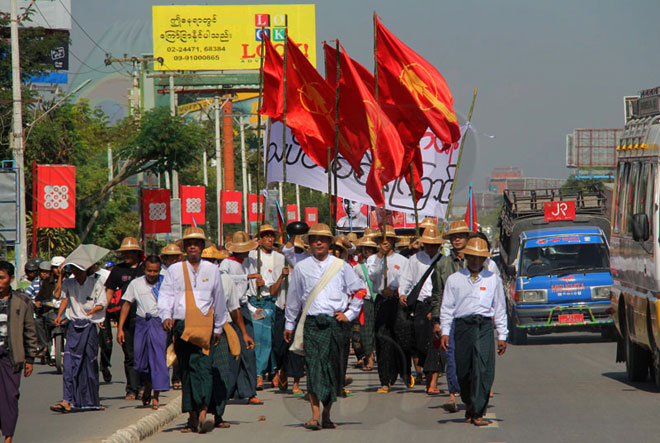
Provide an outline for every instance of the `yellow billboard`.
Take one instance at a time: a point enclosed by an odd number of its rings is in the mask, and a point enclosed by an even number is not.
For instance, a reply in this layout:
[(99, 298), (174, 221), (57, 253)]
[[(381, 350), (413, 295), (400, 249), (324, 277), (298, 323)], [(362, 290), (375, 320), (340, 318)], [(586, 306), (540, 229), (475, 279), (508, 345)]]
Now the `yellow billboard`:
[(259, 69), (262, 38), (269, 38), (278, 50), (283, 51), (285, 25), (288, 25), (288, 34), (298, 45), (316, 67), (315, 4), (308, 5), (259, 5), (229, 6), (217, 5), (195, 6), (180, 5), (152, 7), (153, 25), (153, 51), (155, 59), (162, 58), (163, 63), (155, 63), (156, 70), (224, 70)]

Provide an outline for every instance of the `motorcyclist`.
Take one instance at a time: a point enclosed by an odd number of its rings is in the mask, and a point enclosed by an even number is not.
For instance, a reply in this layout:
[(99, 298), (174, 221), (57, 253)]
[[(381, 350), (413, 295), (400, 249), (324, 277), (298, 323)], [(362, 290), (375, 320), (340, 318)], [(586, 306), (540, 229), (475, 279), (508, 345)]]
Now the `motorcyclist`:
[[(22, 290), (26, 292), (31, 286), (36, 279), (38, 282), (39, 264), (43, 261), (40, 257), (31, 259), (25, 264), (24, 269), (25, 274), (20, 280), (17, 285), (17, 289)], [(34, 299), (34, 295), (30, 298)], [(38, 293), (38, 287), (37, 290)]]
[(55, 256), (50, 263), (45, 261), (40, 264), (40, 271), (41, 285), (38, 293), (34, 301), (35, 306), (37, 334), (40, 348), (43, 353), (43, 360), (50, 362), (50, 349), (52, 341), (52, 332), (55, 327), (54, 321), (60, 304), (60, 300), (54, 300), (54, 294), (61, 287), (63, 272), (61, 265), (64, 261), (64, 257)]

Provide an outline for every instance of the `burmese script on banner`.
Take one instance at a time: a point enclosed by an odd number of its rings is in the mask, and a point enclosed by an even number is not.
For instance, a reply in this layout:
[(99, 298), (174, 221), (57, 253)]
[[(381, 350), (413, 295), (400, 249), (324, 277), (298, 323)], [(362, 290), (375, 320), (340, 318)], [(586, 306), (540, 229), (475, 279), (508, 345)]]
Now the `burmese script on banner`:
[(153, 32), (153, 52), (156, 59), (162, 58), (163, 63), (154, 63), (156, 70), (229, 70), (260, 69), (261, 38), (269, 38), (277, 50), (283, 52), (285, 37), (285, 27), (288, 22), (288, 33), (300, 46), (301, 51), (306, 55), (312, 64), (316, 67), (315, 4), (303, 4), (301, 5), (244, 5), (238, 6), (216, 5), (194, 6), (152, 6)]
[[(444, 220), (458, 158), (460, 140), (452, 145), (450, 149), (443, 150), (441, 141), (428, 130), (420, 141), (424, 166), (424, 174), (422, 178), (424, 193), (418, 202), (418, 211), (421, 216), (437, 217)], [(287, 128), (287, 181), (327, 193), (327, 173), (306, 156), (294, 136)], [(374, 202), (365, 191), (366, 182), (371, 164), (371, 155), (368, 150), (361, 163), (363, 174), (360, 178), (343, 158), (339, 158), (337, 172), (338, 178), (337, 193), (339, 197), (372, 206)], [(268, 148), (265, 154), (268, 155), (268, 182), (278, 182), (283, 180), (282, 130), (283, 126), (280, 122), (273, 122), (270, 130)], [(385, 209), (410, 213), (414, 211), (412, 196), (407, 183), (400, 179), (387, 184), (385, 191)], [(466, 128), (461, 127), (462, 134)]]

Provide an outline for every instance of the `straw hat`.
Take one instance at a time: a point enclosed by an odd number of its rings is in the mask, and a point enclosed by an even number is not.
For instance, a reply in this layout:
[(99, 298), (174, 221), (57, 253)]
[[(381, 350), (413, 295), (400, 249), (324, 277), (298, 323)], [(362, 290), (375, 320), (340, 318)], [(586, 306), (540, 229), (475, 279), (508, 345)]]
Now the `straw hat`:
[[(388, 238), (392, 238), (396, 240), (394, 241), (398, 240), (398, 238), (394, 229), (393, 226), (389, 225), (386, 225), (385, 228), (385, 237)], [(382, 239), (382, 231), (379, 231), (379, 233)]]
[(207, 248), (213, 244), (206, 238), (204, 230), (201, 228), (192, 226), (194, 227), (189, 227), (185, 229), (183, 237), (176, 242), (176, 245), (181, 248), (186, 240), (198, 239), (203, 240), (205, 244), (204, 248)]
[(201, 256), (202, 258), (219, 259), (224, 259), (228, 257), (228, 252), (219, 250), (216, 246), (212, 244), (212, 245), (202, 251), (202, 255)]
[(234, 253), (241, 253), (256, 249), (258, 247), (258, 243), (254, 240), (251, 240), (247, 233), (243, 231), (238, 231), (233, 234), (231, 243), (227, 247), (228, 250)]
[[(369, 227), (365, 229), (363, 238), (372, 238), (372, 239), (379, 235), (380, 231), (373, 228), (369, 228)], [(381, 236), (382, 238), (382, 233)]]
[(367, 237), (362, 237), (359, 241), (358, 245), (356, 246), (361, 247), (365, 247), (378, 248), (378, 245), (371, 238)]
[(403, 249), (408, 247), (410, 244), (410, 239), (406, 237), (402, 237), (404, 238), (400, 238), (398, 242), (396, 243), (395, 248), (399, 249)]
[(265, 224), (261, 226), (259, 230), (259, 236), (267, 232), (272, 232), (273, 234), (277, 234), (278, 231), (272, 226), (268, 224)]
[(304, 236), (303, 240), (307, 243), (309, 243), (309, 236), (322, 236), (329, 237), (334, 244), (335, 238), (330, 229), (328, 225), (323, 223), (316, 223), (310, 227), (308, 233)]
[(467, 224), (464, 220), (458, 220), (451, 223), (448, 231), (443, 236), (444, 239), (449, 240), (451, 235), (456, 234), (468, 234), (468, 235), (472, 232), (469, 228)]
[(294, 246), (295, 248), (299, 248), (305, 250), (309, 249), (308, 248), (308, 244), (307, 246), (300, 237), (301, 236), (296, 236), (294, 240)]
[(440, 231), (437, 227), (427, 227), (424, 231), (422, 236), (421, 236), (420, 240), (422, 244), (443, 244), (445, 240), (444, 239)]
[(160, 254), (163, 255), (181, 255), (182, 253), (180, 247), (175, 244), (171, 243), (162, 248)]
[(355, 232), (351, 232), (346, 235), (346, 236), (349, 242), (356, 244), (357, 240), (358, 240), (357, 235)]
[(118, 252), (129, 251), (142, 251), (142, 248), (140, 247), (137, 239), (133, 237), (125, 237), (122, 241), (119, 249), (115, 250)]
[(423, 221), (419, 224), (420, 229), (432, 228), (436, 228), (438, 227), (436, 222), (433, 218), (427, 217), (422, 220)]
[(469, 255), (481, 257), (491, 257), (486, 241), (480, 238), (476, 237), (468, 240), (466, 247), (462, 251), (464, 255)]

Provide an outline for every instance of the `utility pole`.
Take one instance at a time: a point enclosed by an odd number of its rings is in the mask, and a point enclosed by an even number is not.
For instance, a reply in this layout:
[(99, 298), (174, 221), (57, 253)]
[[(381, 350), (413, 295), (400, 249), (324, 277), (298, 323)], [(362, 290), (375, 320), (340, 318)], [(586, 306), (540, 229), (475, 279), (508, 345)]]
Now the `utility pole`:
[(216, 166), (216, 194), (217, 210), (218, 232), (218, 245), (220, 248), (223, 243), (223, 237), (222, 220), (221, 216), (222, 212), (222, 202), (221, 198), (222, 186), (222, 160), (220, 134), (220, 100), (217, 95), (214, 102), (215, 122), (215, 144)]
[(245, 129), (245, 123), (243, 117), (239, 117), (240, 132), (241, 154), (242, 183), (242, 201), (244, 216), (244, 226), (245, 232), (248, 232), (249, 220), (248, 199), (247, 164), (246, 157), (245, 134), (244, 127)]
[[(18, 11), (17, 0), (11, 0), (10, 25), (12, 76), (13, 107), (12, 116), (12, 133), (11, 140), (15, 166), (18, 172), (18, 204), (19, 208), (18, 221), (18, 236), (16, 244), (16, 273), (18, 281), (22, 275), (24, 266), (27, 261), (27, 247), (25, 193), (24, 154), (23, 138), (22, 105), (19, 46), (18, 15)], [(35, 219), (32, 223), (36, 223)]]

